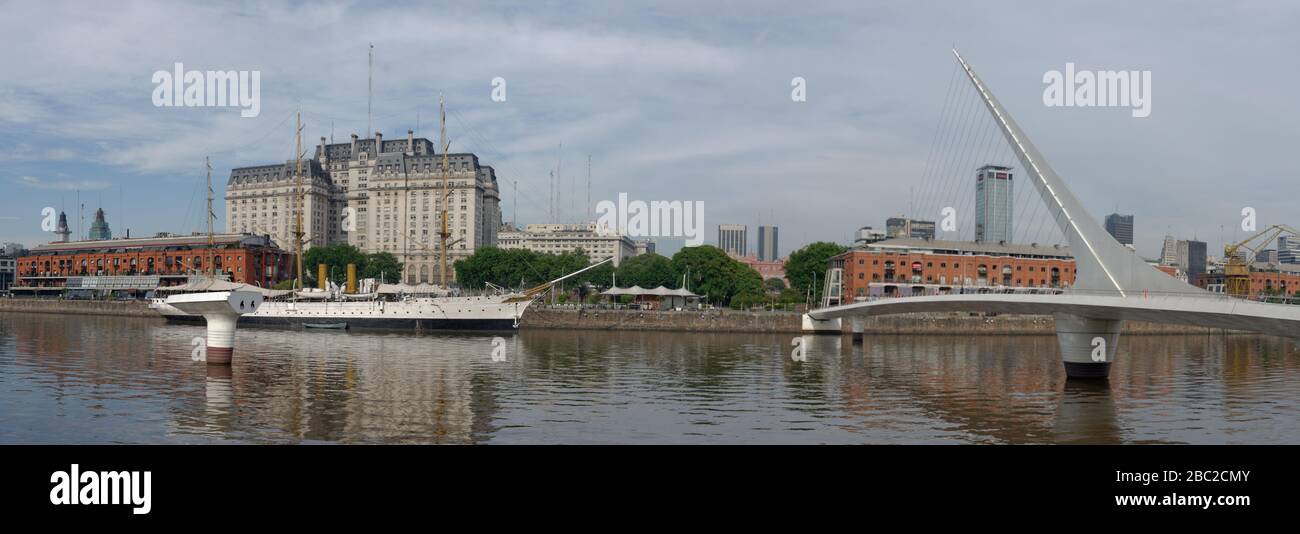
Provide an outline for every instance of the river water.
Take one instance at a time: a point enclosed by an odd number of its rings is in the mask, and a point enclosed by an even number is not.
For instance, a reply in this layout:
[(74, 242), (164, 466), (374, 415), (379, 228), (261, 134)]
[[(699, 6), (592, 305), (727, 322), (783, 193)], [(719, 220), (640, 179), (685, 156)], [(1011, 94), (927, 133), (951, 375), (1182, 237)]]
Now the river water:
[(167, 325), (156, 319), (0, 313), (0, 443), (1296, 443), (1300, 430), (1300, 351), (1292, 340), (1246, 335), (1122, 336), (1109, 383), (1066, 382), (1052, 336), (871, 336), (855, 347), (847, 337), (806, 337), (806, 361), (792, 361), (791, 335), (526, 330), (506, 337), (287, 330), (240, 328), (233, 366), (213, 367), (192, 360), (192, 339), (205, 335), (203, 327)]

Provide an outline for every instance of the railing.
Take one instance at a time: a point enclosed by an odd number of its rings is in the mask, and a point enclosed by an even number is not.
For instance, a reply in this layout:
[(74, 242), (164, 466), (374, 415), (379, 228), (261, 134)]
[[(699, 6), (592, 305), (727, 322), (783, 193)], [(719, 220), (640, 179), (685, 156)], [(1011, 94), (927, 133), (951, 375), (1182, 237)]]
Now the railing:
[(937, 296), (996, 294), (1040, 295), (1044, 294), (1055, 295), (1073, 295), (1119, 297), (1134, 299), (1145, 299), (1153, 297), (1196, 299), (1202, 301), (1243, 301), (1288, 305), (1300, 305), (1300, 296), (1268, 295), (1255, 295), (1240, 297), (1222, 293), (1204, 291), (1196, 292), (1132, 290), (1121, 293), (1116, 290), (1050, 289), (1037, 288), (1033, 291), (1023, 288), (1014, 289), (1008, 288), (989, 288), (975, 290), (968, 289), (943, 293), (909, 294), (904, 292), (890, 295), (875, 295), (855, 298), (853, 302), (867, 302), (918, 297)]

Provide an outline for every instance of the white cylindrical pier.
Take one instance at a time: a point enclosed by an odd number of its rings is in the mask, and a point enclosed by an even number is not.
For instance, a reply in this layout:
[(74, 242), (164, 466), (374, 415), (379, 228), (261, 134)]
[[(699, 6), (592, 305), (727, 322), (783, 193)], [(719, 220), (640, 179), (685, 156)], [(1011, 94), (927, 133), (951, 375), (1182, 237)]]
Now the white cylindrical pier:
[(1122, 321), (1117, 320), (1088, 318), (1075, 315), (1059, 313), (1054, 315), (1058, 343), (1064, 364), (1067, 378), (1108, 378), (1109, 370), (1117, 349)]
[(206, 362), (210, 365), (230, 365), (233, 355), (236, 326), (239, 317), (244, 314), (254, 312), (261, 303), (263, 298), (261, 294), (245, 291), (194, 293), (169, 296), (166, 303), (187, 313), (205, 316), (207, 327)]

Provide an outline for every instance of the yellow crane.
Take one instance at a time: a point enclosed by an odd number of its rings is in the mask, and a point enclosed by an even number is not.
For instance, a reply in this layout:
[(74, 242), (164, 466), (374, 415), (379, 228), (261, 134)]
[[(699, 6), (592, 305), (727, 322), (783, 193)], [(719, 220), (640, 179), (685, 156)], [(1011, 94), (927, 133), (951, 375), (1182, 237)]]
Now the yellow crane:
[(1235, 297), (1245, 298), (1249, 296), (1250, 286), (1250, 269), (1260, 251), (1279, 237), (1285, 235), (1300, 237), (1300, 232), (1286, 225), (1274, 225), (1240, 242), (1225, 245), (1224, 249), (1225, 259), (1224, 271), (1225, 293)]

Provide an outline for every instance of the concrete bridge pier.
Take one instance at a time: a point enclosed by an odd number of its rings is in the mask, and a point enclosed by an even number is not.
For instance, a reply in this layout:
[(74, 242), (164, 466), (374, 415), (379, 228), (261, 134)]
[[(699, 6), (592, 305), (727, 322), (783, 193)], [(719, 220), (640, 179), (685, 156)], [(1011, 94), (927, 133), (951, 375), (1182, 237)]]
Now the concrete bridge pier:
[(167, 298), (166, 303), (187, 313), (201, 315), (205, 318), (207, 324), (206, 361), (208, 365), (230, 365), (232, 360), (237, 320), (242, 314), (254, 312), (264, 299), (261, 294), (244, 291), (193, 293), (174, 295)]
[(838, 335), (842, 334), (842, 326), (841, 319), (837, 318), (821, 320), (815, 319), (808, 314), (802, 315), (802, 332), (810, 334), (831, 334)]
[(1057, 313), (1054, 317), (1058, 343), (1068, 379), (1108, 379), (1110, 366), (1116, 353), (1122, 321), (1118, 320), (1089, 318), (1071, 314)]
[(864, 339), (865, 321), (862, 317), (855, 317), (851, 319), (852, 335), (852, 345), (861, 345)]

